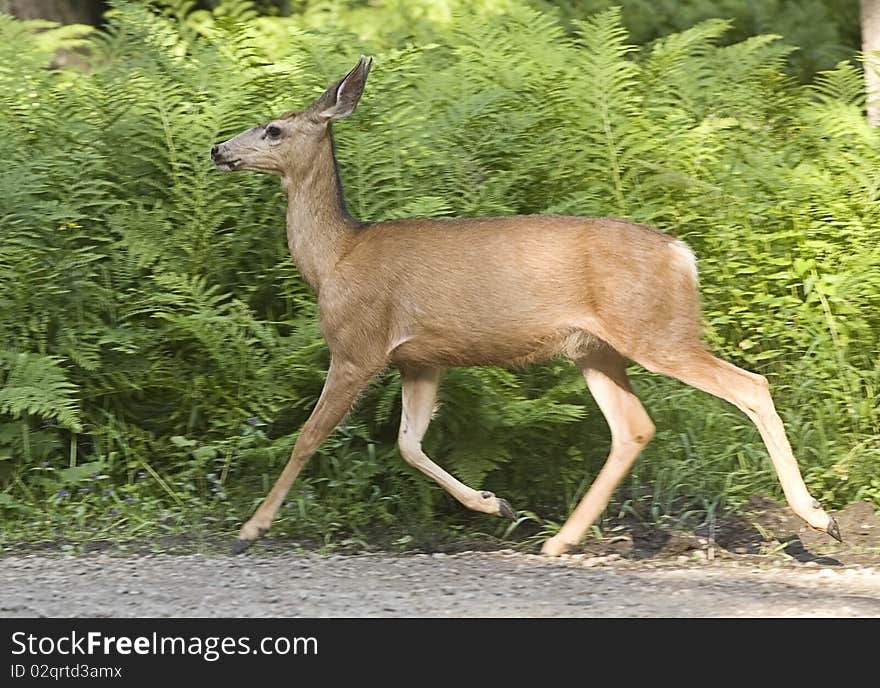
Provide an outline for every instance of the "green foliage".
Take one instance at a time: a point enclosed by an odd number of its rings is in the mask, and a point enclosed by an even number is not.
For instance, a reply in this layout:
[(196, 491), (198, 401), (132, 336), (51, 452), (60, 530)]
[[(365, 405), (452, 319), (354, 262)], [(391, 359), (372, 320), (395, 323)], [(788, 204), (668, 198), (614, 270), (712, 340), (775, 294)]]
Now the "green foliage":
[(61, 427), (77, 432), (83, 430), (79, 418), (77, 398), (73, 395), (78, 391), (76, 386), (67, 380), (63, 370), (57, 364), (63, 359), (31, 353), (21, 353), (15, 354), (4, 350), (0, 355), (0, 369), (4, 372), (0, 389), (0, 413), (8, 414), (14, 418), (20, 418), (23, 414), (51, 419), (56, 418)]
[[(621, 216), (658, 225), (686, 239), (699, 255), (708, 341), (725, 358), (766, 375), (811, 488), (830, 505), (863, 498), (880, 502), (878, 387), (880, 260), (878, 134), (864, 123), (859, 71), (845, 62), (802, 87), (782, 71), (793, 49), (770, 35), (729, 43), (730, 23), (712, 18), (638, 50), (623, 28), (627, 10), (611, 9), (568, 24), (519, 0), (385, 3), (383, 8), (314, 3), (289, 18), (258, 16), (250, 2), (240, 0), (193, 12), (188, 2), (114, 3), (106, 29), (88, 38), (88, 71), (45, 70), (54, 49), (83, 36), (55, 29), (34, 42), (30, 26), (0, 16), (0, 220), (0, 507), (14, 517), (42, 508), (33, 528), (86, 527), (103, 534), (194, 520), (228, 529), (249, 512), (273, 482), (320, 391), (327, 362), (312, 296), (290, 262), (284, 235), (284, 202), (275, 179), (253, 175), (218, 175), (207, 157), (212, 143), (311, 99), (365, 52), (377, 62), (358, 113), (335, 131), (349, 208), (363, 219), (547, 212)], [(560, 520), (598, 472), (608, 448), (607, 428), (575, 370), (563, 362), (528, 370), (458, 369), (444, 375), (439, 412), (425, 439), (429, 453), (468, 483), (502, 494), (516, 506)], [(380, 527), (472, 517), (396, 456), (399, 380), (393, 372), (376, 381), (338, 432), (326, 442), (292, 492), (276, 529), (336, 541)], [(636, 386), (660, 429), (623, 492), (623, 507), (651, 518), (745, 501), (757, 491), (779, 491), (755, 427), (733, 408), (677, 383), (633, 370)]]
[(536, 0), (534, 4), (543, 9), (557, 11), (567, 24), (588, 14), (619, 6), (622, 10), (622, 20), (635, 44), (643, 45), (710, 19), (731, 20), (731, 29), (720, 39), (727, 44), (742, 41), (752, 36), (767, 34), (780, 34), (788, 44), (798, 47), (788, 58), (788, 67), (801, 81), (808, 81), (819, 71), (830, 68), (841, 60), (850, 59), (860, 48), (859, 0), (738, 0), (560, 0)]

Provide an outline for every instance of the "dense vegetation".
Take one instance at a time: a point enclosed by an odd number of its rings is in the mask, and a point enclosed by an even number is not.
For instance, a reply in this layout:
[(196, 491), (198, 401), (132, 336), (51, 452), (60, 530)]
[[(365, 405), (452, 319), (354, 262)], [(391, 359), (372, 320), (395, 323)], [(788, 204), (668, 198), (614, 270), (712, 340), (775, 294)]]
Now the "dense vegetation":
[[(687, 240), (699, 256), (707, 340), (720, 356), (767, 376), (809, 486), (830, 508), (858, 498), (880, 502), (879, 336), (880, 332), (880, 137), (864, 121), (861, 71), (848, 61), (802, 85), (785, 68), (792, 48), (771, 35), (729, 43), (730, 22), (710, 19), (640, 47), (632, 44), (616, 8), (576, 19), (515, 0), (384, 3), (383, 8), (322, 5), (286, 18), (258, 16), (250, 3), (239, 0), (192, 12), (185, 3), (116, 3), (100, 33), (69, 27), (35, 33), (33, 25), (0, 16), (0, 449), (0, 502), (7, 538), (90, 535), (120, 537), (161, 528), (233, 529), (251, 511), (285, 463), (296, 432), (318, 396), (327, 362), (313, 299), (286, 252), (282, 195), (274, 177), (217, 174), (207, 156), (212, 143), (311, 99), (366, 52), (377, 59), (357, 115), (335, 129), (349, 209), (363, 219), (551, 212), (621, 216), (656, 225)], [(464, 369), (447, 372), (426, 446), (431, 455), (471, 485), (493, 490), (551, 531), (596, 474), (609, 448), (607, 428), (573, 366), (558, 361), (525, 371)], [(394, 443), (399, 415), (399, 380), (392, 371), (379, 379), (309, 465), (274, 530), (332, 542), (442, 523), (501, 534), (506, 524), (467, 512), (400, 460)], [(697, 391), (633, 368), (634, 382), (659, 433), (639, 461), (613, 507), (647, 520), (698, 518), (779, 488), (758, 433), (737, 409)], [(45, 69), (57, 47), (85, 50), (87, 69)]]

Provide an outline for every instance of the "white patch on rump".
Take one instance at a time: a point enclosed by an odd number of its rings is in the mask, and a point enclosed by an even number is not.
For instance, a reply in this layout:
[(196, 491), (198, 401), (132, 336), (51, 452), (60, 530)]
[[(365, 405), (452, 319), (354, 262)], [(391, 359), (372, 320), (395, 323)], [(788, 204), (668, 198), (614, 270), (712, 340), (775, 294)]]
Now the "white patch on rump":
[(673, 259), (677, 266), (687, 273), (691, 278), (695, 286), (698, 282), (698, 275), (695, 255), (690, 247), (682, 241), (677, 240), (669, 244), (674, 254)]

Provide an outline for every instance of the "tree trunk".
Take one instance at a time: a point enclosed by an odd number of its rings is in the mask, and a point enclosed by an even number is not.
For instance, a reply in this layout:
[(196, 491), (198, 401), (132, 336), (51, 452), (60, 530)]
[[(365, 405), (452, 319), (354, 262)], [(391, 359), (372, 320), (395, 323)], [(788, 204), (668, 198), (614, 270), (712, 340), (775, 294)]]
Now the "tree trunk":
[(880, 53), (874, 51), (880, 51), (880, 0), (860, 0), (860, 10), (862, 41), (862, 49), (865, 59), (864, 65), (866, 88), (868, 122), (873, 126), (880, 124)]
[(44, 19), (65, 24), (75, 23), (97, 25), (100, 21), (106, 5), (105, 0), (0, 0), (0, 13), (10, 14), (20, 19)]

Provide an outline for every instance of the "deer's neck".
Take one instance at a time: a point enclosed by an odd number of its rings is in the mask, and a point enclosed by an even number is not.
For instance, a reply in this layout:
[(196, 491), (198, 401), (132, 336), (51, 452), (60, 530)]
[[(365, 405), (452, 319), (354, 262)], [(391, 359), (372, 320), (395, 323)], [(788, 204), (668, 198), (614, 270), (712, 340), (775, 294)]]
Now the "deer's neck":
[(297, 161), (297, 165), (282, 177), (282, 185), (287, 196), (287, 208), (286, 219), (288, 247), (301, 275), (316, 291), (332, 272), (354, 234), (363, 225), (346, 212), (335, 156), (332, 135), (328, 127), (327, 134), (319, 143), (311, 160)]

